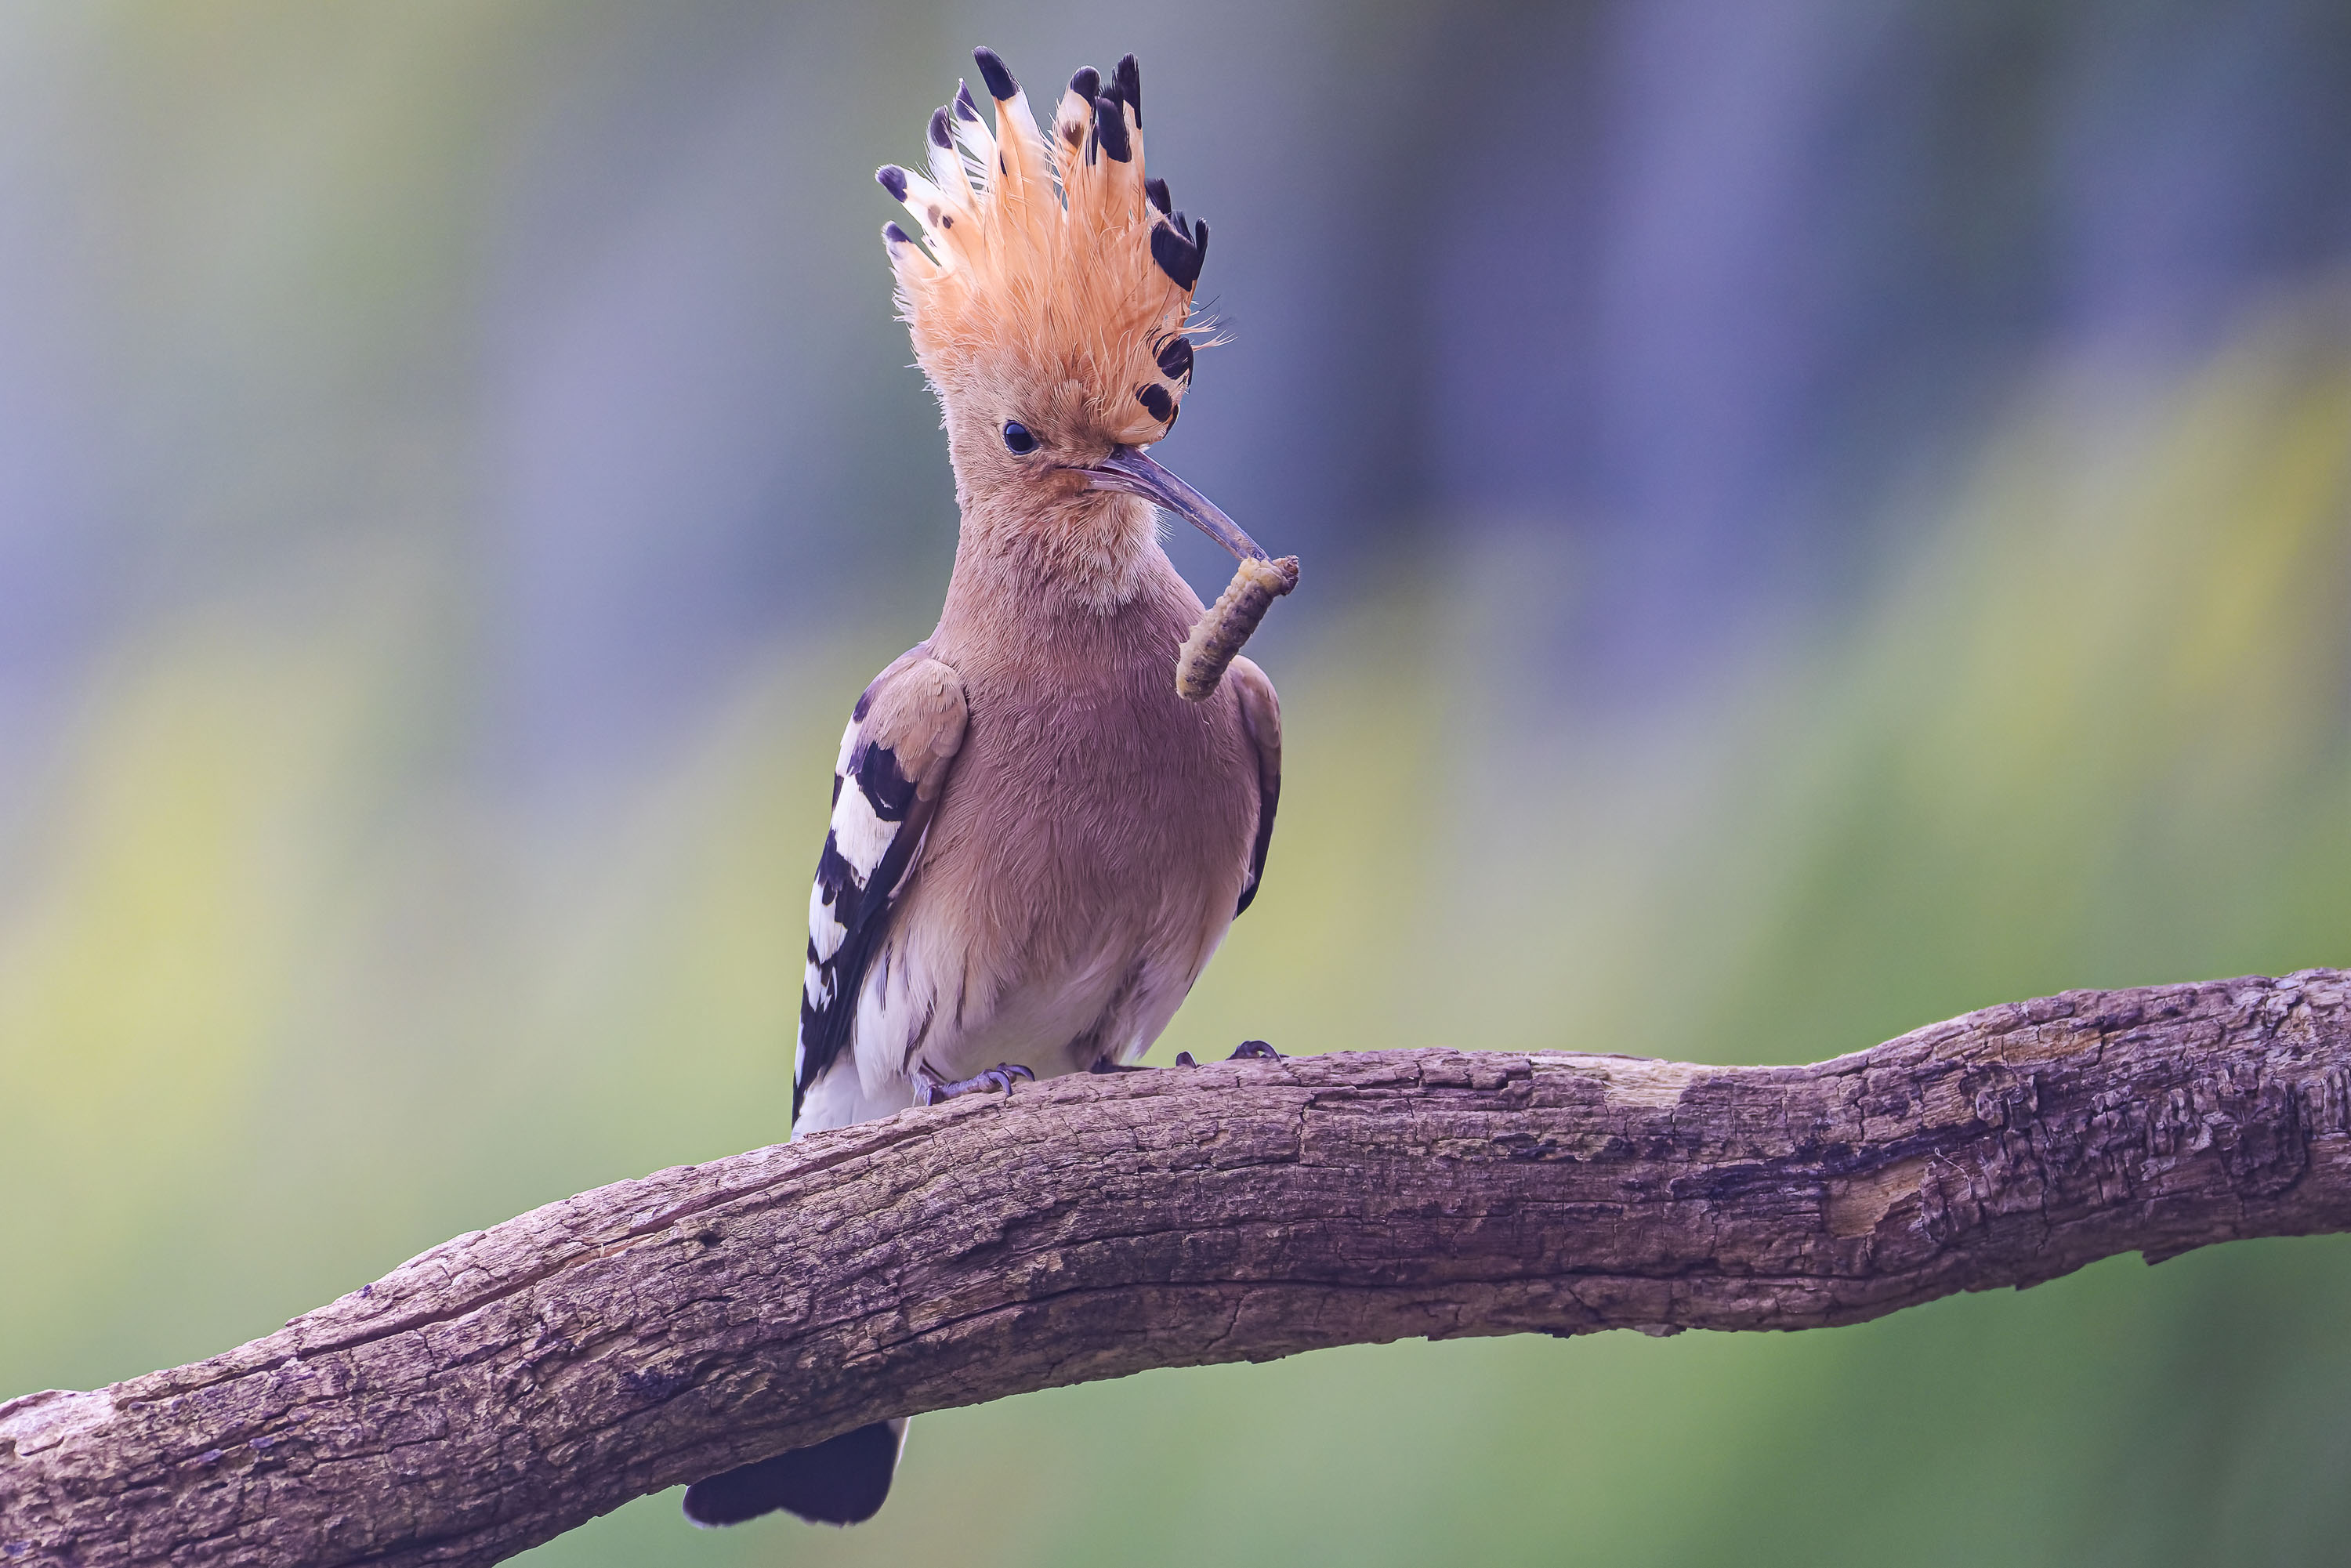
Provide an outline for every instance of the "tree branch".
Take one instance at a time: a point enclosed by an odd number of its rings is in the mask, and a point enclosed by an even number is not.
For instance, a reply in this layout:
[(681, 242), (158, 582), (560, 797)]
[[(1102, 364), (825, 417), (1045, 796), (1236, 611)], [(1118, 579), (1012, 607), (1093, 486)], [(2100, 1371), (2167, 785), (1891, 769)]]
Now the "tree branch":
[(1720, 1069), (1619, 1057), (1395, 1051), (1054, 1081), (601, 1188), (439, 1246), (370, 1286), (228, 1354), (90, 1393), (40, 1393), (0, 1406), (0, 1562), (489, 1564), (637, 1497), (867, 1422), (1156, 1367), (1272, 1358), (1311, 1348), (1426, 1335), (1795, 1328), (1857, 1322), (1958, 1291), (2036, 1283), (2126, 1249), (2157, 1259), (2226, 1239), (2351, 1229), (2351, 984), (2337, 971), (2063, 997), (1993, 1008), (1811, 1067)]

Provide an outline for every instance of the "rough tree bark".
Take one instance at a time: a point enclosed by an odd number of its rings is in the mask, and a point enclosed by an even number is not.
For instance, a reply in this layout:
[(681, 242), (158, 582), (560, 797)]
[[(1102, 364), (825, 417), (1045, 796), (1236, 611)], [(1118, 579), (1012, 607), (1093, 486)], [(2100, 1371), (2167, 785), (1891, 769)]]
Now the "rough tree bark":
[(90, 1393), (39, 1393), (0, 1406), (0, 1563), (491, 1563), (643, 1494), (867, 1422), (1154, 1367), (1272, 1358), (1316, 1347), (1420, 1336), (1805, 1327), (1858, 1322), (1957, 1291), (2036, 1283), (2126, 1249), (2156, 1259), (2225, 1239), (2351, 1229), (2351, 986), (2339, 972), (2059, 997), (1991, 1009), (1811, 1067), (1723, 1069), (1618, 1057), (1396, 1051), (1070, 1080), (977, 1098), (586, 1193), (436, 1248), (370, 1286), (228, 1354)]

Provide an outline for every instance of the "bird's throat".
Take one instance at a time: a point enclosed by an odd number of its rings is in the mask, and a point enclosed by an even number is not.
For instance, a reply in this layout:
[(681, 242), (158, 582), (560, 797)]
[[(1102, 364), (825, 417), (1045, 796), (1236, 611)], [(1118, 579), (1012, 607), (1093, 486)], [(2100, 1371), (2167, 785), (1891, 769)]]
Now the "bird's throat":
[(1107, 615), (1135, 601), (1157, 570), (1168, 570), (1152, 507), (1136, 497), (1090, 492), (1034, 506), (999, 498), (966, 505), (949, 601), (1005, 607), (1027, 605), (1030, 612)]

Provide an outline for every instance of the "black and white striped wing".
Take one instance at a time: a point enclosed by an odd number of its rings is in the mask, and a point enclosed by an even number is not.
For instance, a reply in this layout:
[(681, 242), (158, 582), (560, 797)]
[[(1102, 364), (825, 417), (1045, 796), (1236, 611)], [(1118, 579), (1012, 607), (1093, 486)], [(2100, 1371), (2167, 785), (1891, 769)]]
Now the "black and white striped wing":
[(967, 708), (961, 681), (954, 668), (928, 657), (923, 643), (892, 664), (861, 695), (845, 733), (834, 776), (832, 814), (811, 894), (806, 972), (795, 1064), (793, 1114), (797, 1123), (810, 1087), (830, 1071), (857, 1071), (852, 1049), (860, 996), (869, 965), (887, 929), (890, 912), (913, 867), (967, 724)]

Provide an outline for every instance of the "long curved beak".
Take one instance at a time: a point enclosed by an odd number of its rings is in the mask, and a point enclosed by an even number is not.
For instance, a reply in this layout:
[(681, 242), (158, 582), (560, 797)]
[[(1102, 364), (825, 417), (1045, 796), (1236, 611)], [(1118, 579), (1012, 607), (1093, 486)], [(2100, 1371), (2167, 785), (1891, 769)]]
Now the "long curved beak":
[(1091, 488), (1121, 491), (1143, 497), (1158, 507), (1183, 517), (1238, 558), (1268, 559), (1267, 552), (1216, 506), (1177, 476), (1134, 446), (1119, 446), (1097, 465), (1081, 471), (1088, 476)]

